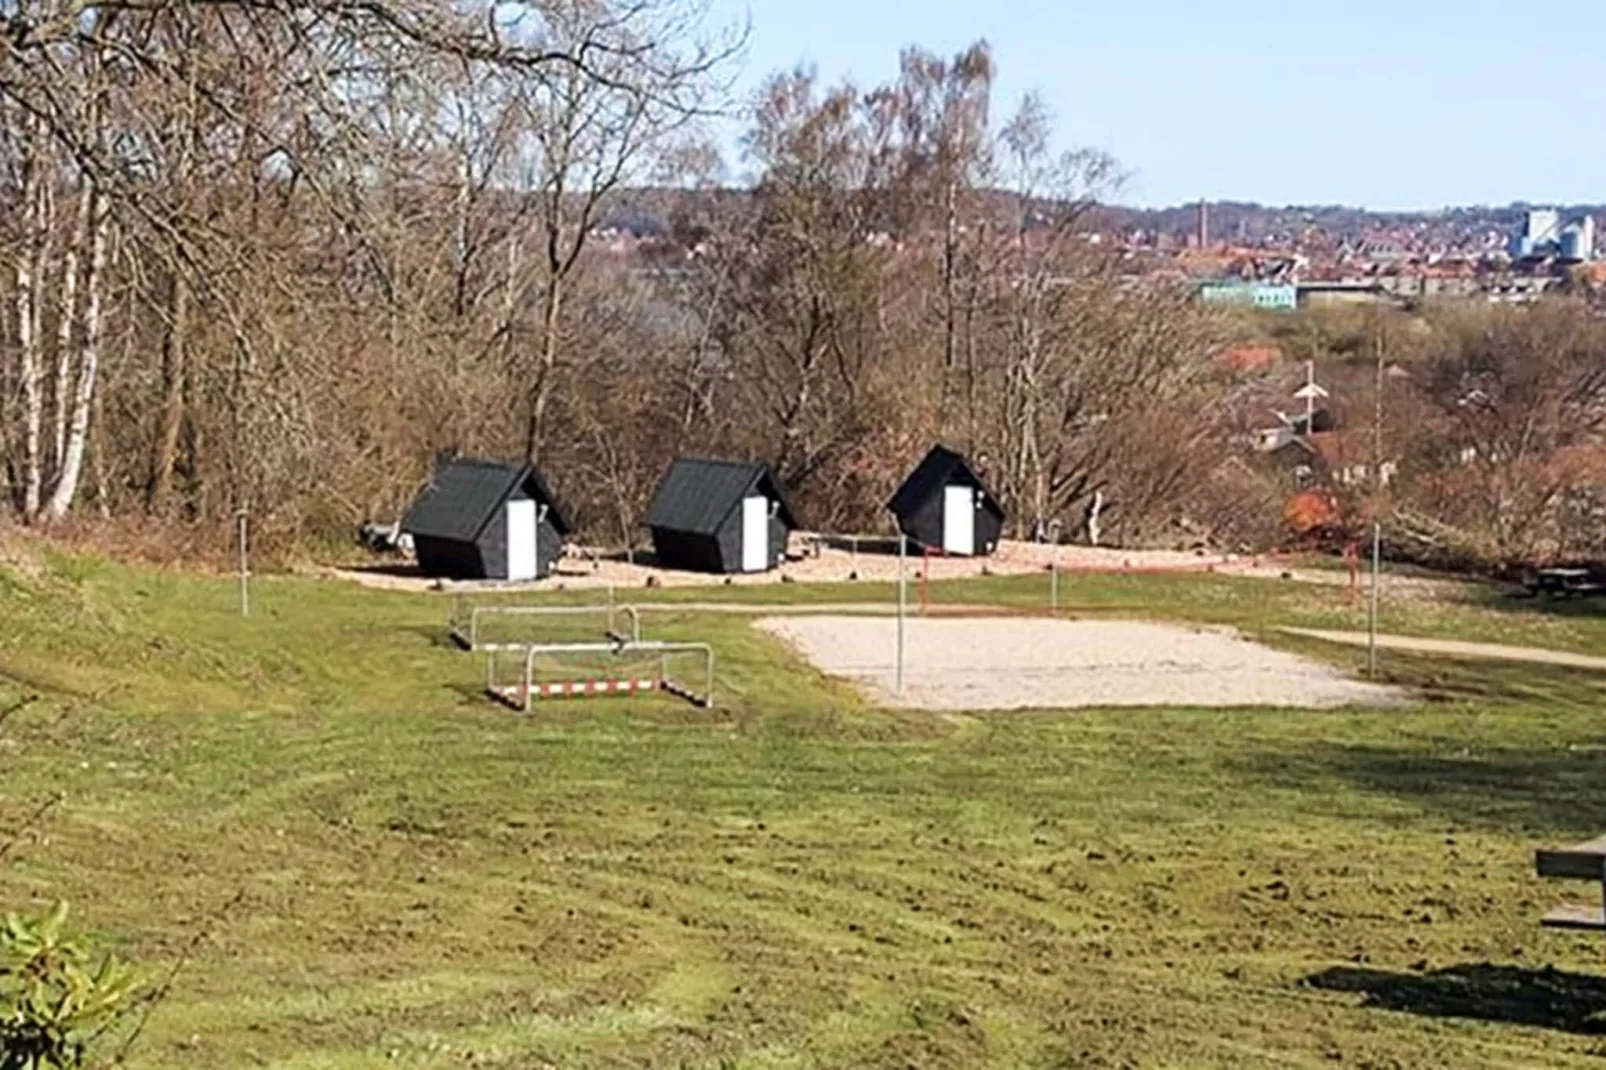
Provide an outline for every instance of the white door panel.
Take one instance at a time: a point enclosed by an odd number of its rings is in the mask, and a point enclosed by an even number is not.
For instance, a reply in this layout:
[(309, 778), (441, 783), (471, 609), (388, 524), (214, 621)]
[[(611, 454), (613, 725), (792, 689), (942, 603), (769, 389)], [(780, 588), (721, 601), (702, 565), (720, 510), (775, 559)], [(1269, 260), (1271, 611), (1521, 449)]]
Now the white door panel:
[(948, 553), (970, 555), (974, 553), (974, 529), (975, 517), (974, 492), (969, 486), (945, 486), (944, 491), (943, 528), (943, 550)]
[(533, 500), (509, 501), (506, 506), (507, 530), (507, 576), (509, 580), (524, 580), (537, 578), (537, 503)]
[(768, 534), (769, 500), (762, 496), (746, 497), (742, 503), (742, 570), (748, 572), (764, 571), (769, 566)]

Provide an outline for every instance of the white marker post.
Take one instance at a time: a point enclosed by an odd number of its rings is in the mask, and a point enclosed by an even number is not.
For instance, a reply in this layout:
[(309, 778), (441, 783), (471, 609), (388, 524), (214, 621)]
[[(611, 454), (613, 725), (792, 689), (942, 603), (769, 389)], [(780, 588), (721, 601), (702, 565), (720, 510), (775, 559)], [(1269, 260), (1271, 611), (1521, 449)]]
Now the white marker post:
[(1376, 334), (1374, 339), (1376, 358), (1374, 396), (1373, 456), (1372, 461), (1374, 494), (1371, 512), (1373, 516), (1372, 583), (1369, 612), (1368, 656), (1368, 676), (1375, 680), (1377, 672), (1377, 637), (1380, 595), (1380, 564), (1381, 523), (1378, 502), (1384, 487), (1382, 445), (1383, 421), (1383, 393), (1385, 382), (1384, 340), (1381, 334)]
[(243, 509), (237, 513), (237, 521), (239, 552), (239, 581), (241, 613), (242, 617), (248, 616), (250, 607), (249, 598), (248, 530), (248, 513)]
[(1059, 519), (1055, 519), (1049, 522), (1047, 529), (1048, 536), (1051, 542), (1051, 613), (1057, 615), (1059, 596), (1059, 578), (1058, 561), (1061, 526)]
[(905, 545), (906, 537), (901, 531), (898, 536), (898, 566), (895, 656), (895, 693), (901, 697), (904, 690), (904, 664), (906, 584), (905, 577)]
[(1380, 522), (1373, 521), (1372, 574), (1368, 620), (1368, 677), (1375, 680), (1377, 673), (1377, 643), (1380, 589)]

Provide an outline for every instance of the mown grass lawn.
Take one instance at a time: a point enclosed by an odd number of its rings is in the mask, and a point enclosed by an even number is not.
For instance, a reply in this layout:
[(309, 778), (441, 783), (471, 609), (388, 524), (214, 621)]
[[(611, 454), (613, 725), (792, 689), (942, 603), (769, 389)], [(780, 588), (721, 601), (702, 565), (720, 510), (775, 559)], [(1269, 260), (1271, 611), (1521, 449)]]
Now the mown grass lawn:
[[(5, 723), (0, 750), (0, 823), (11, 828), (55, 791), (66, 797), (0, 866), (0, 903), (17, 910), (61, 897), (126, 955), (160, 972), (205, 932), (131, 1056), (134, 1067), (814, 1066), (1598, 1066), (1606, 1040), (1606, 942), (1537, 929), (1544, 908), (1588, 893), (1531, 877), (1532, 847), (1606, 832), (1604, 678), (1559, 670), (1385, 657), (1385, 672), (1426, 692), (1410, 709), (1349, 712), (1139, 710), (951, 716), (875, 711), (730, 615), (649, 614), (651, 635), (709, 638), (720, 651), (720, 704), (707, 712), (665, 698), (556, 703), (520, 718), (479, 698), (482, 664), (444, 640), (447, 601), (286, 577), (258, 581), (250, 620), (240, 620), (230, 582), (64, 557), (0, 574), (0, 709), (25, 693), (43, 698)], [(1228, 622), (1269, 637), (1280, 624), (1354, 627), (1360, 612), (1335, 592), (1270, 581), (1086, 576), (1067, 587), (1078, 612)], [(1606, 651), (1606, 626), (1585, 608), (1557, 612), (1477, 600), (1389, 605), (1390, 630)], [(1025, 605), (1042, 598), (1043, 580), (938, 585), (938, 600)], [(796, 600), (885, 599), (885, 587), (783, 588), (762, 593)], [(1286, 644), (1353, 667), (1360, 652)], [(570, 637), (593, 623), (553, 625)]]

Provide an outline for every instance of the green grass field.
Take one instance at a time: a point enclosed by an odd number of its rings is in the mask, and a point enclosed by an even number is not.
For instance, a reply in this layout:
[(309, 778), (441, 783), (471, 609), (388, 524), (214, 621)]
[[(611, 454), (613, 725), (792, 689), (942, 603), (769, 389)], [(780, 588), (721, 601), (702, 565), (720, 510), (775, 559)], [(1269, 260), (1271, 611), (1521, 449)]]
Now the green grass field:
[[(665, 698), (555, 702), (521, 718), (480, 698), (483, 663), (446, 642), (447, 600), (289, 577), (259, 579), (247, 621), (229, 581), (51, 556), (0, 573), (0, 709), (27, 693), (42, 696), (0, 729), (0, 827), (13, 828), (56, 791), (65, 797), (0, 865), (0, 902), (24, 910), (64, 896), (106, 942), (158, 975), (206, 932), (131, 1055), (134, 1067), (888, 1067), (1597, 1066), (1606, 1051), (1606, 940), (1539, 930), (1541, 912), (1587, 891), (1532, 878), (1533, 847), (1606, 832), (1606, 677), (1552, 669), (1384, 657), (1387, 676), (1422, 690), (1412, 708), (1348, 712), (1136, 710), (946, 716), (875, 710), (733, 616), (662, 612), (647, 617), (651, 636), (710, 639), (720, 651), (719, 705), (708, 712)], [(1279, 625), (1357, 627), (1361, 612), (1332, 591), (1273, 581), (1109, 576), (1070, 579), (1065, 598), (1080, 613), (1222, 622), (1353, 669), (1362, 653), (1275, 638)], [(1584, 606), (1553, 608), (1475, 597), (1388, 604), (1387, 629), (1606, 653), (1606, 620)], [(886, 587), (652, 592), (659, 599), (886, 600)], [(1046, 579), (939, 584), (938, 601), (1040, 605)], [(552, 626), (560, 638), (592, 634), (599, 625), (579, 619)]]

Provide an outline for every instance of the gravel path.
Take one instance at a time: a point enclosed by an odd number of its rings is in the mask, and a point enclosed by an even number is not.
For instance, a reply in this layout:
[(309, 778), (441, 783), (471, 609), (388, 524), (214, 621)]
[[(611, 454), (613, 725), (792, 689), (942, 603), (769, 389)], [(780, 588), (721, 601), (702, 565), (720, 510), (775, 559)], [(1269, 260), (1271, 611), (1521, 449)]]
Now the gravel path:
[(1252, 643), (1225, 629), (1202, 630), (1142, 622), (985, 618), (954, 620), (916, 618), (905, 621), (905, 693), (896, 695), (894, 684), (895, 623), (890, 619), (838, 616), (760, 618), (756, 626), (787, 641), (821, 670), (856, 682), (873, 698), (888, 705), (939, 710), (1153, 706), (1215, 707), (1266, 706), (1309, 708), (1388, 704), (1400, 699), (1397, 691), (1352, 680), (1328, 666)]
[[(1564, 651), (1486, 643), (1386, 635), (1378, 635), (1377, 640), (1378, 647), (1385, 649), (1459, 657), (1545, 664), (1606, 671), (1606, 658)], [(1366, 646), (1370, 640), (1366, 632), (1320, 630), (1289, 627), (1281, 630), (1288, 634), (1354, 646)]]
[[(897, 554), (826, 547), (816, 556), (806, 556), (767, 572), (729, 576), (663, 570), (651, 565), (590, 558), (583, 549), (561, 560), (557, 576), (524, 584), (440, 581), (420, 575), (400, 561), (383, 568), (313, 568), (315, 573), (380, 589), (415, 591), (529, 591), (646, 588), (650, 582), (659, 587), (759, 586), (779, 583), (892, 582), (899, 571)], [(1004, 540), (995, 554), (984, 557), (935, 557), (925, 561), (916, 554), (904, 562), (912, 584), (924, 571), (933, 582), (989, 575), (1036, 575), (1045, 578), (1052, 560), (1064, 574), (1219, 574), (1340, 586), (1350, 582), (1344, 572), (1292, 567), (1276, 557), (1258, 558), (1200, 552), (1120, 549), (1046, 545)], [(1393, 577), (1387, 579), (1391, 595), (1400, 586), (1426, 582)], [(807, 538), (795, 534), (792, 548), (802, 551)]]
[[(890, 602), (762, 602), (642, 601), (631, 603), (638, 611), (649, 612), (729, 614), (761, 616), (826, 615), (847, 615), (895, 617), (898, 604)], [(911, 604), (906, 607), (909, 616), (942, 617), (1029, 617), (1047, 615), (1046, 608), (1021, 607), (1017, 609), (984, 603), (934, 603), (922, 610)]]

